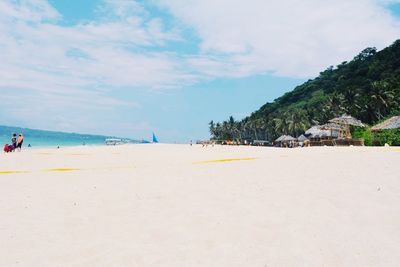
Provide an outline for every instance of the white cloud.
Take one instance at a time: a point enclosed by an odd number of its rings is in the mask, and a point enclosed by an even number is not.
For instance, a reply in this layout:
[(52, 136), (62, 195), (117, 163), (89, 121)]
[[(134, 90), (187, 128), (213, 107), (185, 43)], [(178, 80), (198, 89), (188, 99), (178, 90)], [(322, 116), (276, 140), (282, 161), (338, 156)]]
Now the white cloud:
[[(148, 48), (162, 47), (167, 41), (176, 39), (176, 33), (164, 31), (161, 20), (152, 18), (146, 19), (130, 12), (131, 6), (115, 8), (108, 5), (108, 12), (116, 16), (105, 17), (99, 21), (69, 26), (57, 25), (57, 20), (61, 19), (61, 15), (44, 0), (34, 0), (12, 1), (0, 1), (0, 82), (0, 92), (5, 103), (0, 110), (11, 122), (17, 119), (24, 125), (38, 125), (42, 127), (55, 129), (72, 130), (64, 127), (71, 124), (80, 128), (94, 119), (99, 122), (100, 114), (108, 114), (114, 107), (136, 109), (141, 105), (133, 100), (128, 101), (114, 97), (113, 88), (125, 88), (130, 91), (139, 88), (155, 89), (171, 87), (192, 82), (195, 77), (185, 72), (174, 54), (147, 51)], [(106, 12), (107, 2), (102, 11)]]
[[(32, 24), (13, 13), (5, 12), (0, 8), (0, 15), (3, 19), (0, 31), (1, 48), (4, 55), (0, 64), (0, 68), (10, 73), (8, 79), (0, 81), (0, 87), (9, 86), (19, 86), (21, 77), (13, 77), (24, 75), (25, 85), (29, 84), (36, 90), (55, 90), (55, 83), (68, 87), (72, 90), (96, 85), (100, 82), (102, 86), (159, 87), (163, 85), (174, 85), (190, 78), (179, 67), (173, 55), (160, 53), (148, 52), (142, 49), (141, 52), (134, 52), (142, 47), (150, 47), (162, 45), (166, 41), (174, 36), (161, 30), (160, 21), (152, 20), (144, 25), (140, 17), (130, 16), (123, 20), (96, 22), (68, 27), (47, 23)], [(72, 57), (67, 53), (72, 50), (81, 51), (86, 57)], [(27, 8), (25, 5), (13, 9), (18, 10)], [(9, 10), (15, 5), (8, 3)], [(41, 17), (47, 17), (45, 12)]]
[[(186, 1), (170, 0), (151, 0), (152, 4), (165, 8), (173, 15), (167, 28), (164, 18), (154, 14), (141, 1), (115, 0), (104, 0), (97, 10), (98, 20), (68, 26), (61, 24), (63, 16), (45, 0), (1, 0), (0, 5), (0, 92), (7, 103), (0, 108), (3, 118), (9, 117), (11, 122), (15, 119), (45, 128), (46, 123), (70, 130), (78, 125), (93, 125), (101, 120), (100, 114), (108, 114), (114, 107), (136, 109), (140, 108), (140, 103), (113, 97), (115, 88), (129, 90), (145, 89), (149, 90), (181, 87), (207, 79), (226, 77), (234, 78), (269, 73), (277, 75), (296, 77), (311, 77), (328, 66), (351, 58), (365, 47), (374, 46), (381, 48), (388, 45), (400, 36), (399, 20), (392, 15), (385, 6), (400, 0), (341, 0), (331, 1), (309, 0), (305, 1), (293, 0), (270, 1), (264, 0), (190, 0)], [(184, 33), (189, 29), (194, 30), (195, 39), (187, 41)], [(195, 53), (193, 48), (180, 50), (188, 43), (198, 45), (199, 51)], [(43, 122), (43, 115), (47, 112), (50, 116)]]
[(45, 20), (49, 20), (58, 19), (61, 15), (45, 0), (22, 0), (17, 3), (14, 1), (8, 0), (4, 0), (0, 2), (0, 11), (2, 15), (0, 19), (3, 18), (11, 18), (18, 19), (26, 21), (37, 22)]
[[(203, 57), (199, 57), (200, 65), (204, 63), (204, 57), (213, 56), (213, 63), (217, 57), (226, 66), (236, 66), (235, 71), (229, 72), (235, 76), (239, 75), (244, 76), (260, 73), (271, 72), (278, 75), (307, 77), (315, 75), (320, 71), (328, 66), (351, 58), (365, 47), (374, 46), (382, 48), (390, 44), (400, 36), (400, 23), (381, 5), (383, 1), (363, 0), (341, 0), (331, 1), (309, 0), (305, 1), (293, 0), (270, 1), (260, 0), (243, 1), (239, 0), (193, 0), (189, 1), (169, 0), (159, 0), (158, 2), (168, 9), (173, 15), (194, 29), (201, 39), (200, 47)], [(209, 72), (207, 63), (204, 72)]]
[[(161, 18), (152, 17), (145, 7), (135, 1), (105, 0), (98, 10), (99, 14), (106, 14), (102, 20), (67, 27), (51, 23), (62, 16), (44, 0), (26, 0), (18, 2), (8, 0), (0, 2), (0, 44), (2, 55), (0, 70), (8, 76), (0, 81), (0, 88), (11, 87), (45, 91), (85, 91), (85, 88), (112, 87), (166, 88), (180, 86), (209, 77), (239, 77), (265, 73), (287, 76), (306, 77), (312, 76), (328, 66), (351, 58), (358, 52), (368, 46), (384, 47), (394, 41), (400, 34), (399, 22), (382, 6), (385, 0), (322, 1), (316, 0), (301, 1), (293, 0), (272, 1), (256, 0), (249, 1), (229, 0), (193, 0), (184, 2), (176, 0), (160, 0), (156, 2), (165, 7), (178, 19), (195, 30), (201, 41), (199, 54), (184, 54), (163, 50), (163, 46), (169, 42), (183, 40), (176, 29), (165, 30)], [(155, 53), (147, 49), (157, 48)]]

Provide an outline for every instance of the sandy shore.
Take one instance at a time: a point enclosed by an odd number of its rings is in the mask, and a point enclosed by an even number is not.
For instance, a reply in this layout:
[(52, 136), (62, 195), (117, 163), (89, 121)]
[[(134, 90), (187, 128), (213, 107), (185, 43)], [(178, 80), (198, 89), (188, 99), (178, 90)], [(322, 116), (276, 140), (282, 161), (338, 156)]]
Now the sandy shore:
[(207, 147), (180, 145), (128, 145), (112, 147), (90, 147), (34, 150), (0, 156), (0, 266), (39, 266), (43, 267), (64, 266), (241, 266), (400, 266), (400, 148), (331, 147), (288, 149), (249, 147)]

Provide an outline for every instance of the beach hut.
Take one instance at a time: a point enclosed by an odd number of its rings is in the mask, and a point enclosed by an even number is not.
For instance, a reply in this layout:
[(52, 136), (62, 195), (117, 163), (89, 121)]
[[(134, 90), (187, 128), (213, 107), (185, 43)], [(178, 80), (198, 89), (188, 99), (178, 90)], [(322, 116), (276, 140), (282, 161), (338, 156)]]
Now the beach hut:
[(306, 146), (309, 144), (309, 140), (306, 136), (302, 134), (303, 135), (300, 135), (297, 139), (297, 140), (299, 143), (299, 144), (301, 147)]
[(338, 138), (342, 138), (351, 139), (350, 126), (361, 127), (366, 127), (366, 125), (364, 124), (359, 120), (349, 115), (348, 115), (345, 114), (340, 117), (339, 117), (329, 120), (329, 122), (342, 126), (343, 126), (343, 131), (341, 130), (340, 129), (339, 134)]
[(283, 135), (279, 137), (275, 140), (275, 145), (282, 146), (283, 146), (283, 143), (282, 142), (286, 136), (287, 135)]
[(302, 134), (303, 135), (301, 135), (296, 139), (300, 142), (304, 142), (308, 140), (309, 140), (306, 136)]
[(335, 123), (330, 122), (321, 126), (321, 130), (328, 131), (327, 137), (328, 136), (334, 138), (341, 138), (342, 136), (346, 136), (346, 127), (342, 125)]
[(371, 128), (372, 131), (376, 131), (392, 129), (400, 129), (400, 116), (394, 116), (376, 125)]
[(320, 138), (327, 137), (331, 136), (331, 132), (328, 130), (324, 129), (323, 130), (321, 125), (315, 125), (317, 126), (313, 126), (305, 132), (305, 136), (306, 135), (310, 138), (315, 139)]
[(283, 135), (281, 136), (274, 141), (276, 142), (281, 142), (286, 136), (287, 135)]
[(297, 140), (295, 138), (289, 135), (282, 135), (282, 136), (275, 140), (275, 142), (279, 144), (280, 146), (291, 147), (295, 144), (293, 143)]
[(287, 142), (293, 141), (297, 140), (293, 137), (289, 135), (285, 135), (283, 139), (282, 138), (282, 142)]
[(349, 115), (348, 115), (345, 114), (340, 117), (339, 117), (329, 120), (329, 122), (334, 123), (341, 125), (344, 125), (360, 127), (365, 127), (365, 125), (359, 120)]
[(305, 134), (310, 140), (308, 145), (315, 146), (329, 145), (333, 145), (336, 143), (332, 140), (336, 140), (339, 136), (341, 130), (342, 132), (342, 126), (336, 124), (330, 123), (327, 124), (314, 126), (309, 129), (305, 132)]

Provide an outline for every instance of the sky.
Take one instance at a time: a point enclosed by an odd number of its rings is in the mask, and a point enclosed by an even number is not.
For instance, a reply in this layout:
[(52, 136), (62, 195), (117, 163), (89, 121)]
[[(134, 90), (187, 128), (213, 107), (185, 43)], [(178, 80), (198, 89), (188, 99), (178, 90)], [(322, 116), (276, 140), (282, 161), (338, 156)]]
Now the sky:
[(0, 0), (0, 125), (16, 126), (59, 131), (110, 135), (150, 140), (153, 130), (162, 142), (182, 142), (209, 138), (208, 124), (211, 120), (222, 121), (231, 115), (236, 119), (242, 119), (260, 107), (307, 80), (315, 77), (326, 68), (350, 60), (366, 47), (384, 48), (400, 38), (400, 0), (341, 0), (331, 1), (309, 0), (282, 0), (278, 1), (260, 0), (142, 0), (88, 0), (82, 1), (60, 0)]

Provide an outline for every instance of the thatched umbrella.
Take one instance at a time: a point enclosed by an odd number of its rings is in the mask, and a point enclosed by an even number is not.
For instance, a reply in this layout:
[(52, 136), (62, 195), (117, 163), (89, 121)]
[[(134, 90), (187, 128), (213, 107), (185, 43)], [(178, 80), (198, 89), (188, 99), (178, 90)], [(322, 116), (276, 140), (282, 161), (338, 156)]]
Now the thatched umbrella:
[(280, 136), (278, 139), (274, 140), (279, 143), (280, 143), (281, 147), (284, 143), (286, 145), (291, 142), (296, 140), (295, 138), (289, 135), (284, 135)]
[(282, 141), (286, 136), (287, 135), (283, 135), (281, 136), (274, 141), (278, 142), (282, 142)]
[(372, 131), (376, 131), (388, 129), (396, 129), (400, 128), (400, 116), (395, 116), (388, 119), (383, 122), (376, 125), (371, 128)]
[(345, 128), (344, 127), (345, 138), (351, 138), (350, 127), (350, 126), (363, 127), (367, 127), (362, 122), (349, 115), (345, 115), (345, 114), (340, 117), (329, 120), (329, 122), (344, 126)]
[(293, 137), (289, 135), (285, 135), (283, 139), (280, 141), (285, 142), (294, 141), (297, 140)]
[(300, 142), (304, 142), (309, 140), (307, 137), (302, 134), (303, 135), (301, 135), (296, 139)]

